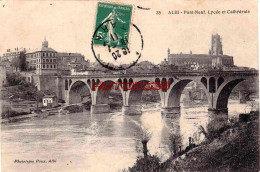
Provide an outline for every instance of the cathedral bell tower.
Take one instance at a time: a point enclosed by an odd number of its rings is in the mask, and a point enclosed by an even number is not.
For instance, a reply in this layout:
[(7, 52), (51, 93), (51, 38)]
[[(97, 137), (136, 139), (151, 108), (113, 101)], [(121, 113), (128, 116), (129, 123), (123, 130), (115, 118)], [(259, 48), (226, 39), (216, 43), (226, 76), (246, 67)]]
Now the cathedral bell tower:
[(212, 55), (223, 55), (222, 44), (222, 40), (220, 36), (221, 35), (215, 34), (217, 35), (212, 35), (211, 40), (211, 49), (209, 50), (209, 54)]

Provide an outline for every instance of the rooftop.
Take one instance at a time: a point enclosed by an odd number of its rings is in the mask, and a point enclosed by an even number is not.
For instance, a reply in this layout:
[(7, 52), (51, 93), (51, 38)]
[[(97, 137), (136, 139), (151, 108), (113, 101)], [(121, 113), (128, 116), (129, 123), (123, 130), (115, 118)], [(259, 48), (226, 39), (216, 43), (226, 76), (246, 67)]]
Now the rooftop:
[(78, 53), (70, 53), (64, 52), (61, 52), (57, 53), (58, 58), (59, 57), (68, 56), (84, 56), (82, 54)]
[(54, 95), (44, 95), (43, 98), (53, 98), (57, 96)]
[(169, 54), (168, 56), (169, 58), (173, 57), (172, 58), (176, 57), (185, 58), (189, 58), (198, 57), (202, 58), (217, 57), (230, 57), (232, 56), (224, 55), (217, 55), (203, 54), (185, 54), (179, 53), (181, 54)]
[(35, 49), (30, 49), (25, 53), (27, 54), (37, 52), (42, 52), (40, 51), (45, 52), (57, 52), (55, 50), (49, 47), (44, 47)]

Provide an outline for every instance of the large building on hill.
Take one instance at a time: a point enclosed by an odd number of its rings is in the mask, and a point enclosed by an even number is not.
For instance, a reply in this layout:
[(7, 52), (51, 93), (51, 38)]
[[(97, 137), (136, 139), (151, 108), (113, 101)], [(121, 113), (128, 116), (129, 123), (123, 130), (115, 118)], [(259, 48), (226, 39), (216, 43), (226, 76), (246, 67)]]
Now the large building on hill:
[(185, 66), (189, 67), (193, 69), (197, 69), (206, 67), (215, 68), (220, 68), (224, 66), (229, 67), (234, 66), (233, 57), (227, 55), (223, 55), (222, 45), (222, 41), (220, 35), (216, 34), (217, 35), (212, 35), (211, 40), (211, 47), (209, 51), (209, 54), (194, 54), (191, 52), (188, 54), (181, 53), (177, 54), (172, 54), (170, 53), (170, 49), (168, 49), (168, 58), (164, 63), (171, 65), (178, 66)]
[(77, 70), (85, 70), (88, 63), (88, 61), (85, 61), (85, 57), (82, 55), (78, 53), (68, 53), (58, 52), (53, 49), (49, 46), (48, 42), (45, 37), (44, 43), (43, 41), (42, 43), (42, 47), (39, 49), (32, 50), (28, 50), (25, 54), (27, 66), (27, 69), (34, 71), (35, 71), (36, 74), (43, 75), (55, 75), (59, 74), (64, 75), (70, 75), (72, 70), (74, 71)]
[(15, 48), (14, 50), (8, 49), (7, 49), (6, 53), (4, 53), (2, 57), (1, 56), (2, 60), (9, 60), (10, 62), (15, 58), (23, 58), (21, 57), (25, 56), (26, 50), (25, 48)]
[(48, 40), (47, 42), (45, 38), (44, 42), (42, 42), (42, 47), (39, 49), (32, 50), (28, 50), (26, 53), (26, 58), (27, 68), (36, 71), (36, 74), (43, 75), (51, 74), (52, 75), (57, 74), (57, 52), (53, 49), (48, 46)]
[(86, 61), (84, 56), (82, 54), (78, 53), (70, 53), (60, 52), (62, 53), (57, 53), (58, 65), (58, 72), (59, 70), (62, 74), (69, 73), (72, 71), (85, 70), (89, 65), (89, 61)]

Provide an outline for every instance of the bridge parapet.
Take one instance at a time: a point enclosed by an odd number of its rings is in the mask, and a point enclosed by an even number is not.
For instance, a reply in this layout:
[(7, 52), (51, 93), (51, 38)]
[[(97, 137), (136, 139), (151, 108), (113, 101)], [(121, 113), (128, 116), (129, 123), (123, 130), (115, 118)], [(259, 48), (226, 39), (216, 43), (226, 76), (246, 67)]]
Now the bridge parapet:
[(231, 76), (235, 75), (248, 76), (258, 76), (259, 72), (258, 70), (254, 70), (230, 71), (220, 71), (216, 70), (214, 71), (199, 71), (179, 72), (159, 73), (148, 73), (128, 74), (102, 74), (82, 75), (77, 75), (61, 76), (62, 78), (67, 79), (72, 79), (87, 78), (91, 79), (104, 78), (131, 78), (150, 77), (162, 77), (181, 76)]
[[(119, 88), (122, 94), (123, 100), (124, 111), (128, 111), (128, 109), (134, 113), (133, 108), (140, 109), (138, 105), (140, 106), (140, 102), (142, 95), (143, 90), (135, 90), (131, 89), (136, 84), (141, 82), (146, 83), (141, 87), (145, 87), (148, 82), (161, 83), (166, 82), (170, 88), (164, 89), (162, 88), (158, 90), (161, 100), (161, 104), (162, 108), (169, 110), (170, 109), (175, 109), (180, 107), (180, 98), (183, 90), (189, 82), (193, 81), (199, 84), (206, 94), (207, 98), (208, 98), (209, 110), (220, 110), (227, 109), (228, 98), (233, 88), (239, 83), (251, 77), (256, 78), (258, 75), (258, 71), (210, 71), (208, 72), (175, 72), (164, 74), (156, 74), (152, 73), (133, 75), (135, 74), (121, 75), (123, 74), (110, 75), (92, 75), (70, 76), (62, 76), (65, 86), (63, 92), (67, 95), (63, 96), (66, 97), (66, 102), (68, 102), (72, 85), (78, 81), (85, 83), (90, 91), (91, 95), (92, 105), (98, 106), (99, 105), (103, 106), (108, 104), (109, 90), (104, 91), (96, 84), (101, 83), (107, 83), (111, 82), (116, 83), (121, 82), (122, 84)], [(108, 109), (103, 107), (104, 111)], [(98, 112), (102, 112), (99, 109)], [(129, 106), (134, 106), (132, 108)]]

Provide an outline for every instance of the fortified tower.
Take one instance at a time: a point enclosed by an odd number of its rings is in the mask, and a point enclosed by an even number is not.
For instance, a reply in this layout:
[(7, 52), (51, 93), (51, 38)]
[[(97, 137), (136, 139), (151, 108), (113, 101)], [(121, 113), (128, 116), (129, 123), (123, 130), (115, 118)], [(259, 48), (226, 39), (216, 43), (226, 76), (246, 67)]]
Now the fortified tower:
[(209, 52), (210, 55), (223, 55), (222, 44), (222, 40), (220, 36), (221, 35), (215, 34), (217, 35), (212, 35), (211, 40), (211, 48)]

